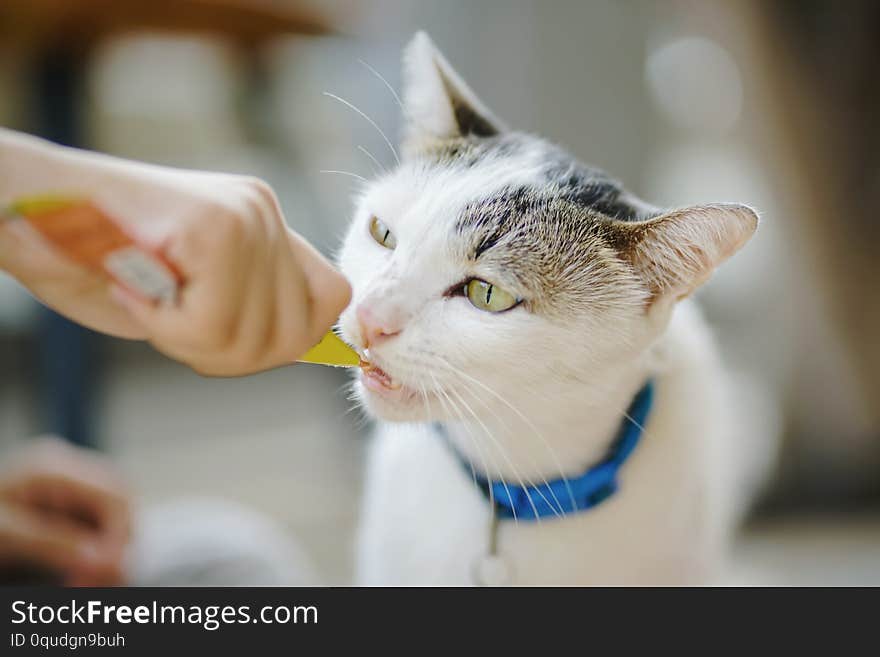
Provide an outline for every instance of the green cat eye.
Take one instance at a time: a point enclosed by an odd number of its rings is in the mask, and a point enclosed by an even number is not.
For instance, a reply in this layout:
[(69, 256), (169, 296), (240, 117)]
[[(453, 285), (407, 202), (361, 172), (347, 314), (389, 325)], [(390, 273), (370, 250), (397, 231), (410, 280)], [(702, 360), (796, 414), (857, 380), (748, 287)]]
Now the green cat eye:
[(501, 312), (509, 309), (517, 305), (521, 301), (513, 295), (495, 285), (479, 279), (473, 279), (465, 284), (463, 292), (473, 306), (481, 310), (492, 312)]
[(377, 217), (373, 216), (370, 221), (369, 229), (371, 235), (377, 243), (389, 249), (394, 249), (397, 244), (395, 236), (391, 232), (389, 228), (380, 220)]

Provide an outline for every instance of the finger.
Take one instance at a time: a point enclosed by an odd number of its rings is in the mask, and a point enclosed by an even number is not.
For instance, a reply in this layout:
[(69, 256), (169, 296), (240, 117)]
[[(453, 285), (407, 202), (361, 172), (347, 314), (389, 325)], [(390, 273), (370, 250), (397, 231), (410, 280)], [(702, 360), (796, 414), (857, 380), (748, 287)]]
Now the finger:
[[(198, 331), (194, 329), (193, 314), (191, 308), (182, 308), (183, 303), (180, 298), (176, 304), (158, 303), (144, 298), (121, 285), (113, 283), (109, 289), (109, 295), (113, 302), (127, 314), (146, 340), (150, 341), (157, 350), (174, 359), (187, 362), (198, 345)], [(192, 294), (191, 286), (186, 292)]]
[(72, 522), (79, 522), (109, 537), (127, 540), (130, 529), (129, 495), (121, 479), (110, 467), (96, 456), (73, 450), (69, 446), (50, 441), (36, 444), (31, 463), (19, 469), (20, 473), (12, 484), (12, 492), (19, 492), (12, 499), (21, 507), (49, 511)]
[(92, 537), (86, 532), (57, 521), (48, 521), (40, 515), (14, 508), (5, 507), (0, 510), (0, 538), (2, 545), (0, 552), (7, 562), (29, 563), (42, 568), (67, 573), (84, 564), (96, 564), (100, 562), (101, 556)]
[[(71, 292), (73, 288), (71, 279), (63, 279), (56, 284), (47, 284), (43, 286), (31, 286), (31, 292), (58, 312), (85, 326), (109, 335), (126, 339), (142, 340), (147, 337), (146, 330), (126, 309), (113, 301), (110, 295), (112, 285), (101, 276), (87, 289), (85, 284), (78, 290)], [(81, 279), (87, 280), (82, 274), (78, 274)]]
[(71, 568), (66, 571), (65, 586), (116, 586), (124, 584), (126, 575), (125, 562), (125, 545), (102, 542), (94, 544), (95, 550), (91, 560), (76, 562)]
[(122, 308), (139, 324), (145, 329), (149, 330), (149, 328), (157, 323), (157, 317), (159, 314), (159, 308), (154, 302), (147, 300), (121, 285), (116, 283), (112, 283), (109, 288), (109, 293), (111, 300)]
[(257, 257), (266, 255), (260, 251), (259, 236), (243, 227), (240, 218), (228, 214), (196, 217), (181, 222), (180, 226), (158, 249), (184, 275), (185, 283), (179, 288), (176, 303), (151, 303), (124, 289), (115, 291), (116, 298), (149, 332), (154, 346), (173, 358), (187, 362), (203, 352), (208, 355), (227, 345), (236, 332), (247, 290), (244, 279)]
[(78, 569), (71, 573), (69, 573), (64, 581), (64, 586), (69, 587), (111, 587), (122, 586), (126, 584), (126, 573), (121, 562), (94, 570)]
[(71, 520), (84, 519), (101, 539), (124, 541), (129, 540), (131, 529), (131, 514), (127, 496), (117, 487), (97, 482), (73, 479), (58, 482), (59, 492), (63, 493), (63, 501), (57, 508), (67, 511)]

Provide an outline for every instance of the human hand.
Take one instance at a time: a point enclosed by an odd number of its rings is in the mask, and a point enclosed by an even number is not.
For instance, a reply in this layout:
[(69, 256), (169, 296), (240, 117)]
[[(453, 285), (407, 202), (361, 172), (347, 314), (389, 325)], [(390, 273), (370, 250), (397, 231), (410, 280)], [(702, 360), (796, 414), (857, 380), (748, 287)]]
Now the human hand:
[(78, 196), (86, 195), (108, 213), (124, 223), (140, 242), (162, 253), (186, 279), (175, 304), (153, 305), (112, 284), (108, 279), (67, 259), (22, 221), (0, 222), (0, 263), (44, 303), (77, 322), (111, 335), (148, 340), (159, 350), (205, 375), (236, 376), (292, 363), (324, 335), (350, 300), (350, 286), (313, 247), (286, 226), (274, 192), (264, 182), (250, 177), (179, 170), (153, 166), (57, 147), (24, 137), (25, 152), (13, 162), (9, 158), (9, 133), (0, 130), (0, 170), (4, 175), (0, 191), (14, 189), (17, 196), (49, 191), (75, 190)]
[(55, 574), (67, 586), (106, 586), (124, 584), (124, 553), (130, 539), (130, 513), (127, 492), (111, 466), (98, 456), (72, 447), (58, 440), (44, 438), (31, 443), (7, 463), (0, 475), (0, 566), (5, 569), (30, 568)]

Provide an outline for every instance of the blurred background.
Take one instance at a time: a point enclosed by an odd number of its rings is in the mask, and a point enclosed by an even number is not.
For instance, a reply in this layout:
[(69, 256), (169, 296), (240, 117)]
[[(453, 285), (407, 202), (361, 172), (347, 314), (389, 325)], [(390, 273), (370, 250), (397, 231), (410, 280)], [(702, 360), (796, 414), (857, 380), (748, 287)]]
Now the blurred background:
[[(716, 2), (576, 0), (381, 0), (356, 2), (275, 0), (4, 0), (0, 5), (0, 124), (65, 143), (163, 164), (254, 174), (268, 180), (279, 194), (289, 224), (330, 254), (347, 224), (357, 180), (321, 170), (349, 171), (366, 177), (393, 159), (382, 137), (362, 116), (322, 93), (333, 93), (356, 105), (394, 139), (399, 127), (398, 107), (384, 81), (399, 90), (399, 52), (416, 29), (424, 28), (482, 98), (513, 127), (542, 134), (613, 174), (639, 195), (658, 205), (674, 206), (706, 201), (741, 201), (758, 208), (764, 220), (757, 238), (721, 272), (700, 297), (732, 367), (745, 378), (778, 426), (782, 444), (777, 470), (735, 549), (737, 568), (768, 584), (880, 584), (880, 266), (875, 259), (880, 243), (880, 86), (880, 5), (867, 0), (838, 3), (788, 0)], [(203, 379), (142, 345), (101, 337), (73, 326), (42, 308), (8, 278), (0, 277), (0, 451), (48, 431), (107, 452), (121, 465), (143, 506), (187, 496), (219, 497), (257, 507), (296, 533), (331, 583), (348, 582), (367, 427), (346, 398), (346, 373), (316, 366), (297, 366), (237, 380)]]

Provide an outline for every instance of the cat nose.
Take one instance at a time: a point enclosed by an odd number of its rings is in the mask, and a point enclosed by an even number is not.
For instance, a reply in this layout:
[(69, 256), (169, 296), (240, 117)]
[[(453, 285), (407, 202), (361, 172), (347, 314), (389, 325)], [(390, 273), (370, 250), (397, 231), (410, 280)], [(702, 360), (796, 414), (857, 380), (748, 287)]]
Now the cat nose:
[(374, 308), (362, 303), (357, 307), (356, 314), (365, 349), (383, 340), (396, 335), (402, 331), (403, 323), (399, 315), (394, 312), (380, 317)]

